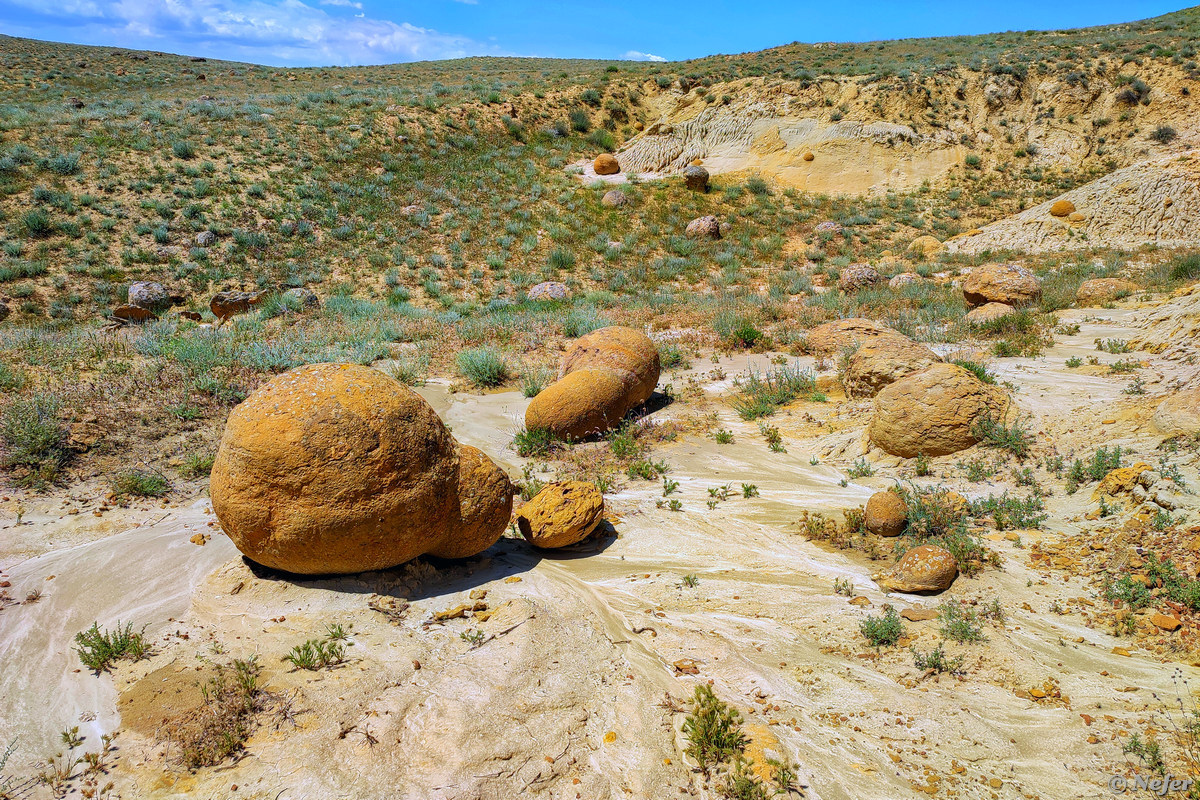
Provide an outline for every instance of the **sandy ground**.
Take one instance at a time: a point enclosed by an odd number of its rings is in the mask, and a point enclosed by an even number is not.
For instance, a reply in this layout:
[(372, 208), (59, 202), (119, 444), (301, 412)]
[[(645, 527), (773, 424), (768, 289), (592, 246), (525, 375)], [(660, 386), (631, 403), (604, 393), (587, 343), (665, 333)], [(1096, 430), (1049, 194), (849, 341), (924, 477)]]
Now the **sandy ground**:
[[(756, 428), (716, 401), (748, 367), (766, 368), (767, 355), (720, 360), (723, 378), (704, 357), (687, 372), (663, 377), (679, 387), (693, 377), (702, 393), (655, 412), (661, 420), (710, 406), (736, 440), (727, 446), (695, 434), (657, 448), (653, 457), (669, 461), (682, 511), (660, 508), (661, 484), (632, 480), (605, 498), (615, 523), (607, 533), (566, 551), (540, 554), (507, 537), (478, 559), (338, 578), (291, 580), (252, 571), (215, 527), (204, 496), (169, 505), (68, 513), (61, 501), (26, 498), (22, 525), (0, 523), (0, 560), (15, 599), (41, 588), (40, 600), (0, 610), (0, 728), (19, 745), (8, 770), (19, 773), (58, 751), (58, 731), (78, 724), (91, 750), (103, 732), (120, 731), (113, 780), (121, 797), (386, 798), (654, 798), (712, 795), (683, 754), (682, 717), (664, 697), (684, 701), (702, 680), (744, 712), (755, 752), (792, 758), (799, 766), (804, 798), (1108, 798), (1108, 777), (1133, 768), (1120, 749), (1131, 732), (1144, 729), (1153, 694), (1174, 698), (1173, 665), (1126, 639), (1086, 625), (1079, 611), (1098, 599), (1086, 575), (1031, 566), (1029, 545), (1080, 532), (1088, 494), (1051, 496), (1045, 530), (988, 535), (1004, 566), (958, 581), (942, 598), (884, 595), (870, 577), (887, 564), (809, 542), (793, 524), (802, 512), (852, 508), (908, 473), (909, 466), (865, 446), (862, 434), (870, 403), (799, 403), (771, 420), (783, 432), (787, 453), (771, 453)], [(1016, 399), (1063, 454), (1119, 442), (1149, 456), (1156, 442), (1140, 403), (1121, 393), (1129, 378), (1064, 365), (1069, 356), (1120, 359), (1094, 350), (1094, 338), (1131, 338), (1137, 308), (1063, 313), (1082, 326), (1039, 359), (998, 359), (993, 369), (1018, 388)], [(191, 773), (178, 766), (155, 715), (214, 663), (258, 653), (268, 688), (289, 700), (293, 712), (260, 726), (239, 762)], [(1008, 616), (981, 644), (947, 646), (967, 660), (963, 676), (925, 676), (904, 646), (874, 651), (857, 631), (860, 619), (884, 605), (931, 608), (946, 598), (999, 598)], [(507, 446), (528, 402), (516, 392), (465, 395), (436, 382), (421, 390), (461, 442), (482, 448), (517, 477), (526, 464)], [(156, 648), (151, 658), (99, 676), (82, 669), (70, 647), (75, 632), (121, 619), (145, 626)], [(353, 627), (346, 665), (323, 672), (289, 671), (282, 654), (332, 623)], [(954, 466), (967, 453), (936, 460), (928, 483), (944, 482), (971, 497), (1002, 492), (1006, 483), (967, 483)], [(491, 618), (432, 619), (484, 589)], [(1142, 373), (1151, 395), (1183, 366), (1149, 357)], [(938, 640), (937, 621), (906, 622), (908, 644), (927, 651)], [(368, 607), (377, 595), (409, 602), (397, 622)], [(846, 469), (863, 454), (877, 467), (874, 477), (849, 480)], [(1028, 690), (1054, 681), (1063, 697), (1035, 699)], [(709, 509), (709, 489), (729, 484), (732, 496)], [(832, 591), (835, 577), (853, 583), (855, 600)], [(754, 483), (760, 496), (742, 498), (741, 483)], [(202, 547), (190, 542), (197, 533), (212, 535)], [(478, 647), (460, 634), (482, 631)]]

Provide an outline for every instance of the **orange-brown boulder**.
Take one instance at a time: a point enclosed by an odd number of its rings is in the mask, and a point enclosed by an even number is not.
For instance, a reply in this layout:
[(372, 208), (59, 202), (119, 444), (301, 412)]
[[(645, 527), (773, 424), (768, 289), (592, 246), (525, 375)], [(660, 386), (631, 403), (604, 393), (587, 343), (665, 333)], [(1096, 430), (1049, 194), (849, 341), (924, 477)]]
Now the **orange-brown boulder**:
[(984, 325), (1014, 313), (1016, 309), (1012, 306), (1004, 303), (990, 302), (972, 309), (965, 316), (965, 322), (974, 327)]
[(620, 166), (618, 161), (614, 155), (605, 153), (596, 158), (593, 164), (594, 170), (597, 175), (611, 175), (620, 173)]
[(1119, 278), (1098, 278), (1089, 280), (1081, 284), (1076, 294), (1076, 302), (1082, 307), (1103, 305), (1129, 295), (1139, 290), (1138, 284)]
[(991, 264), (975, 268), (963, 281), (962, 288), (964, 298), (969, 305), (974, 306), (995, 302), (1016, 306), (1028, 305), (1038, 300), (1041, 295), (1041, 287), (1039, 278), (1028, 268), (1014, 264)]
[(881, 491), (873, 494), (869, 499), (865, 507), (864, 522), (868, 532), (885, 537), (895, 537), (902, 533), (907, 523), (907, 507), (904, 501), (897, 492), (889, 491)]
[(526, 410), (525, 421), (527, 430), (545, 430), (563, 440), (580, 440), (616, 427), (633, 406), (628, 403), (629, 383), (622, 375), (610, 369), (578, 369), (546, 387), (533, 398)]
[(1154, 426), (1166, 436), (1193, 436), (1200, 435), (1200, 388), (1180, 391), (1164, 399), (1158, 406), (1152, 418)]
[(658, 348), (646, 334), (633, 328), (618, 326), (611, 326), (595, 330), (581, 337), (569, 346), (560, 363), (559, 378), (577, 370), (589, 368), (605, 368), (613, 370), (626, 377), (631, 386), (630, 409), (645, 402), (652, 394), (658, 382), (661, 368)]
[(978, 443), (976, 423), (985, 418), (1002, 419), (1009, 410), (1010, 402), (1007, 393), (999, 387), (984, 383), (968, 370), (954, 364), (940, 363), (896, 381), (882, 389), (874, 398), (874, 415), (868, 427), (869, 442), (893, 455), (911, 459), (919, 455), (940, 456), (957, 452)]
[(889, 338), (908, 339), (903, 334), (869, 319), (861, 318), (848, 318), (820, 324), (807, 331), (804, 335), (805, 349), (809, 352), (820, 355), (832, 355), (844, 350), (878, 338)]
[(210, 310), (219, 321), (224, 321), (237, 314), (248, 312), (253, 307), (262, 302), (267, 297), (267, 292), (260, 291), (256, 292), (246, 292), (226, 291), (217, 293), (210, 302)]
[(1076, 208), (1070, 200), (1061, 199), (1056, 201), (1051, 205), (1049, 213), (1053, 216), (1058, 218), (1067, 217), (1076, 211)]
[(512, 514), (514, 489), (508, 475), (485, 454), (475, 447), (460, 444), (458, 448), (459, 466), (458, 488), (459, 514), (456, 534), (445, 538), (439, 547), (429, 551), (429, 555), (445, 558), (460, 558), (472, 556), (490, 547), (509, 524)]
[(848, 397), (855, 398), (873, 397), (883, 388), (906, 376), (920, 371), (941, 362), (941, 358), (927, 347), (899, 334), (868, 339), (847, 357), (842, 375), (842, 383)]
[(698, 238), (719, 239), (722, 237), (720, 224), (717, 218), (712, 215), (709, 215), (697, 218), (688, 223), (685, 230), (685, 235), (690, 238)]
[(943, 548), (932, 545), (922, 545), (907, 551), (891, 570), (872, 577), (883, 590), (908, 593), (940, 593), (951, 586), (958, 574), (958, 565), (953, 555)]
[(569, 546), (583, 540), (595, 530), (601, 521), (604, 508), (602, 493), (594, 484), (582, 481), (567, 481), (548, 484), (534, 497), (519, 509), (516, 515), (516, 523), (522, 535), (536, 547), (550, 549)]
[(487, 548), (502, 534), (506, 520), (489, 531), (487, 525), (502, 516), (496, 509), (503, 482), (469, 453), (466, 480), (480, 472), (492, 474), (485, 487), (470, 487), (465, 503), (460, 498), (460, 455), (454, 439), (426, 401), (413, 391), (372, 368), (346, 364), (315, 364), (294, 369), (263, 384), (231, 412), (211, 473), (210, 491), (214, 511), (224, 531), (247, 558), (269, 567), (301, 574), (348, 573), (392, 567), (425, 553), (464, 556)]

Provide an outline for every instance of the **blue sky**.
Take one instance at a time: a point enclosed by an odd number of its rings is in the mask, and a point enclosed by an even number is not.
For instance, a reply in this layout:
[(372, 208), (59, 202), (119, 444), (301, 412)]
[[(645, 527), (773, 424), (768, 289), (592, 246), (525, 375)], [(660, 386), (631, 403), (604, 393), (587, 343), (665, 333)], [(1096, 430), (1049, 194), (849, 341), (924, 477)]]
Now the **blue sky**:
[(0, 32), (39, 39), (167, 51), (283, 66), (372, 64), (490, 54), (559, 57), (677, 60), (713, 54), (744, 52), (796, 41), (851, 41), (1097, 25), (1153, 16), (1186, 7), (1179, 3), (1155, 0), (1011, 0), (984, 2), (968, 0), (856, 0), (849, 2), (794, 0), (699, 0), (671, 3), (636, 0), (596, 0), (586, 3), (558, 3), (533, 0), (424, 0), (415, 3), (390, 0), (0, 0)]

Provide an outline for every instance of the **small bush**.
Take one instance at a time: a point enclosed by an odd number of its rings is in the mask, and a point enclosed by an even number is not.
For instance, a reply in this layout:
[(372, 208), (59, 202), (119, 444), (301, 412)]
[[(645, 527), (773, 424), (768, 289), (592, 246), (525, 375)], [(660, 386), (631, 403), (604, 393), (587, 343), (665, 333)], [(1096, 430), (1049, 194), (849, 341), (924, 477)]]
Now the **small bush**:
[(789, 403), (803, 395), (813, 396), (817, 390), (816, 380), (811, 372), (797, 366), (789, 367), (785, 365), (762, 374), (753, 372), (741, 384), (741, 396), (733, 400), (733, 407), (743, 419), (749, 421), (760, 417), (772, 415), (778, 407)]
[(167, 494), (170, 488), (169, 483), (163, 475), (150, 471), (134, 469), (117, 473), (111, 480), (111, 489), (114, 494), (120, 496), (149, 497), (161, 497)]
[(184, 140), (177, 140), (172, 145), (172, 152), (178, 159), (189, 160), (196, 156), (196, 150), (194, 146), (191, 142)]
[(473, 384), (480, 387), (496, 387), (506, 382), (510, 376), (509, 366), (497, 349), (487, 346), (460, 351), (456, 360), (459, 372)]
[(80, 170), (79, 164), (81, 156), (78, 152), (69, 154), (61, 154), (50, 157), (46, 163), (47, 169), (57, 175), (64, 176), (69, 176), (77, 174)]
[(943, 637), (960, 643), (973, 642), (982, 642), (985, 638), (983, 628), (978, 615), (973, 609), (959, 601), (948, 601), (940, 606), (938, 610), (941, 626), (940, 631)]
[(972, 434), (985, 446), (1007, 450), (1019, 459), (1023, 459), (1027, 455), (1034, 438), (1027, 428), (1027, 420), (1016, 419), (1009, 425), (988, 414), (976, 419), (972, 426)]
[(292, 664), (293, 668), (314, 671), (343, 663), (345, 659), (345, 649), (343, 644), (335, 639), (326, 638), (322, 639), (312, 639), (294, 647), (283, 659)]
[(524, 371), (521, 376), (522, 393), (525, 398), (533, 398), (554, 380), (554, 373), (549, 367), (539, 366)]
[(938, 674), (946, 672), (951, 673), (957, 673), (961, 671), (965, 660), (963, 656), (951, 657), (946, 655), (940, 643), (927, 653), (922, 653), (912, 646), (911, 651), (914, 657), (914, 666), (918, 669)]
[(144, 637), (144, 628), (140, 631), (134, 631), (131, 623), (122, 624), (118, 621), (113, 631), (101, 630), (96, 622), (87, 630), (76, 634), (75, 641), (76, 645), (75, 649), (82, 663), (97, 673), (107, 671), (113, 662), (124, 659), (136, 661), (146, 656), (150, 648)]
[(538, 428), (523, 428), (514, 435), (512, 445), (518, 455), (525, 458), (541, 456), (550, 452), (559, 442), (549, 430)]
[(253, 731), (256, 716), (269, 702), (271, 695), (260, 686), (260, 668), (255, 655), (247, 659), (235, 659), (231, 665), (216, 664), (216, 674), (200, 687), (203, 704), (189, 713), (176, 725), (171, 726), (173, 738), (179, 745), (180, 759), (186, 768), (193, 769), (217, 765), (240, 752)]
[(665, 344), (659, 348), (660, 364), (663, 369), (690, 369), (691, 365), (690, 361), (685, 354), (677, 345), (671, 344)]
[(1163, 145), (1168, 144), (1176, 139), (1178, 135), (1176, 129), (1168, 125), (1160, 125), (1150, 134), (1148, 138), (1153, 141)]
[(878, 617), (871, 615), (860, 622), (860, 631), (871, 645), (878, 648), (884, 646), (894, 645), (904, 634), (904, 629), (899, 614), (893, 606), (887, 605), (884, 609), (884, 614)]
[(1172, 281), (1189, 281), (1200, 278), (1200, 253), (1192, 253), (1187, 255), (1179, 257), (1172, 262), (1169, 274)]
[(25, 482), (33, 484), (52, 482), (67, 459), (67, 432), (59, 417), (61, 405), (57, 397), (49, 394), (36, 394), (26, 397), (13, 399), (0, 414), (0, 441), (4, 446), (0, 459), (0, 465), (8, 468), (25, 467), (31, 472), (31, 478)]
[(695, 686), (692, 709), (683, 722), (682, 731), (689, 741), (685, 752), (698, 761), (706, 771), (712, 766), (732, 760), (743, 753), (748, 742), (741, 729), (741, 714), (716, 697), (711, 687), (705, 683)]
[(26, 212), (21, 219), (22, 227), (31, 238), (46, 238), (54, 234), (57, 230), (57, 226), (47, 213), (39, 209), (33, 209)]

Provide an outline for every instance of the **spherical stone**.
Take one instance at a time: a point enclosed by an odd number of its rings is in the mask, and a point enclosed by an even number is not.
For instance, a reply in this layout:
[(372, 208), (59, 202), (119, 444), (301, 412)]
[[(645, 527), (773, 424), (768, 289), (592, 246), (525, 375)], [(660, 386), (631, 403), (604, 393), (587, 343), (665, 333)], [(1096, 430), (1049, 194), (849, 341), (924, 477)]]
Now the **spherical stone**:
[(660, 358), (657, 346), (647, 335), (636, 329), (620, 326), (608, 326), (591, 332), (581, 337), (569, 346), (560, 363), (560, 378), (576, 370), (588, 368), (607, 368), (623, 375), (628, 380), (629, 392), (627, 406), (621, 415), (649, 399), (658, 383), (661, 369)]
[(438, 547), (430, 550), (429, 555), (445, 558), (465, 558), (484, 551), (499, 539), (511, 519), (513, 500), (513, 487), (508, 475), (485, 454), (475, 447), (460, 444), (458, 450), (459, 462), (458, 495), (460, 512), (455, 535), (446, 537)]
[(637, 403), (630, 403), (630, 382), (626, 374), (605, 367), (577, 369), (545, 388), (535, 396), (526, 409), (525, 420), (527, 430), (546, 430), (561, 439), (578, 440), (606, 431), (616, 426)]
[(601, 492), (594, 484), (581, 481), (566, 481), (546, 485), (538, 494), (516, 512), (516, 521), (521, 534), (534, 546), (547, 549), (565, 547), (582, 541), (597, 528), (603, 513), (603, 498)]
[(868, 532), (881, 536), (892, 537), (900, 535), (903, 531), (907, 522), (907, 506), (898, 493), (890, 491), (880, 491), (872, 495), (866, 504), (864, 521)]
[(594, 170), (597, 175), (607, 175), (618, 174), (620, 171), (620, 166), (618, 161), (614, 155), (605, 153), (596, 158), (593, 164)]
[(1067, 217), (1076, 211), (1076, 208), (1071, 201), (1065, 199), (1061, 199), (1056, 201), (1051, 205), (1049, 213), (1055, 217)]
[(459, 459), (453, 438), (426, 401), (413, 391), (372, 368), (343, 364), (314, 364), (279, 375), (256, 390), (231, 412), (211, 473), (210, 492), (215, 513), (222, 527), (245, 556), (265, 566), (302, 574), (344, 573), (387, 568), (446, 546), (447, 537), (457, 534), (460, 508), (458, 495)]

